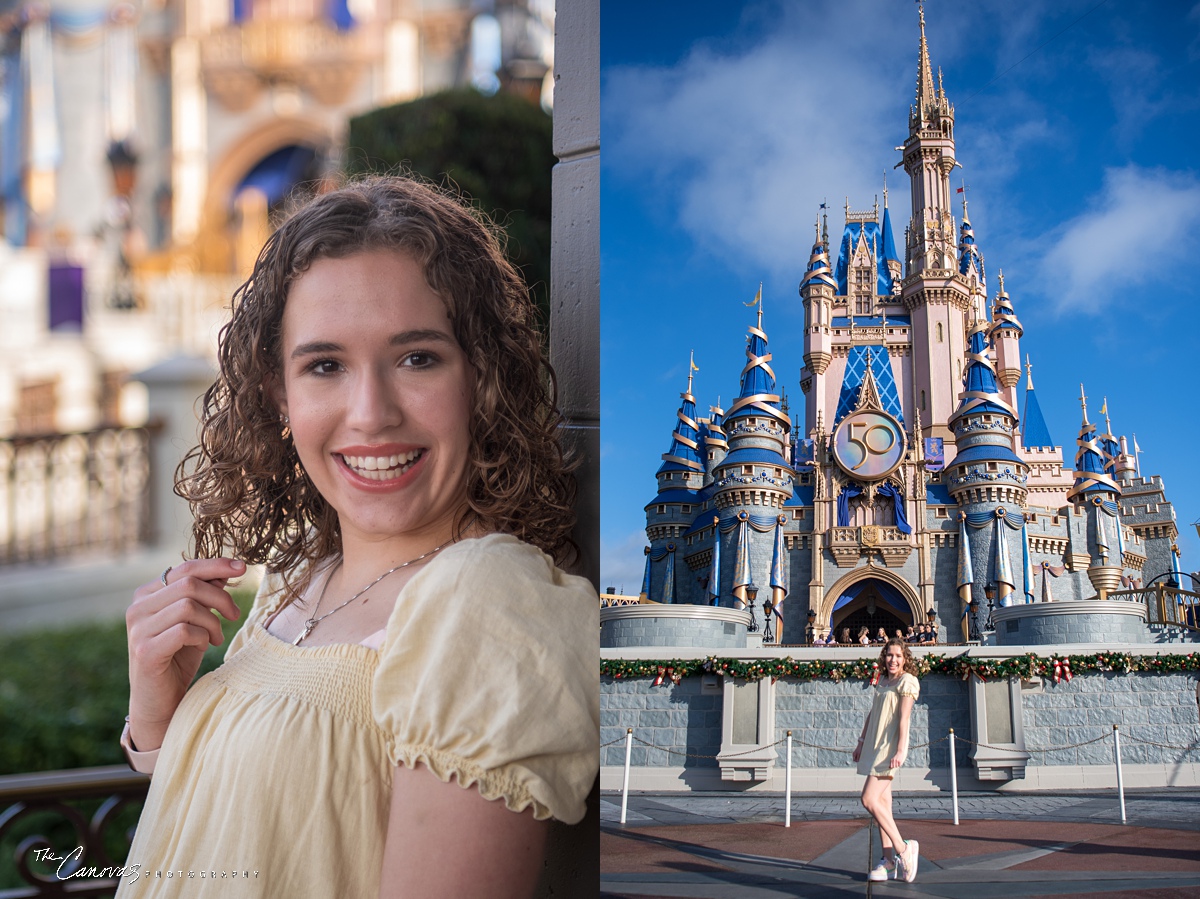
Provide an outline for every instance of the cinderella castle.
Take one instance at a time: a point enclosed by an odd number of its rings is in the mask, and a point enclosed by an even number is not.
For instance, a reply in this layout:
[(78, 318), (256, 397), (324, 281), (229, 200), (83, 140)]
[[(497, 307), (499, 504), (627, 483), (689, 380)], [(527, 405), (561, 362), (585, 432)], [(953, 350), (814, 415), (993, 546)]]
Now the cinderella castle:
[(885, 191), (883, 210), (847, 211), (835, 258), (827, 218), (818, 220), (811, 255), (799, 283), (804, 325), (800, 380), (804, 412), (790, 409), (779, 385), (759, 291), (736, 398), (727, 407), (698, 405), (689, 376), (647, 514), (643, 601), (756, 609), (770, 621), (778, 643), (796, 643), (865, 626), (872, 632), (933, 623), (942, 642), (988, 641), (1006, 607), (1027, 603), (1098, 598), (1163, 581), (1181, 587), (1175, 516), (1158, 477), (1142, 477), (1126, 437), (1113, 434), (1106, 408), (1080, 392), (1081, 420), (1073, 450), (1056, 444), (1035, 396), (1030, 359), (1022, 362), (1019, 304), (1005, 291), (1002, 272), (990, 287), (964, 196), (961, 223), (954, 219), (950, 175), (955, 166), (955, 109), (932, 74), (922, 15), (917, 85), (902, 162), (911, 182), (911, 212), (899, 253)]

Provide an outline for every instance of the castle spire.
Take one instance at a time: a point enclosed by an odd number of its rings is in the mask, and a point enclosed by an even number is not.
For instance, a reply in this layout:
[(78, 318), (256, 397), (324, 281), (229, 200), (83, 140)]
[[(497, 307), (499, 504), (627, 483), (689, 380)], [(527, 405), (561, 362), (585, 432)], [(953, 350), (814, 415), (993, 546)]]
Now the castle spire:
[[(669, 451), (662, 455), (663, 462), (658, 471), (659, 475), (669, 472), (683, 472), (682, 476), (686, 479), (690, 473), (703, 473), (704, 469), (700, 456), (698, 439), (700, 429), (696, 417), (695, 399), (691, 392), (692, 380), (692, 373), (696, 368), (693, 361), (689, 362), (688, 389), (680, 394), (681, 405), (677, 413), (677, 422), (673, 432)], [(674, 487), (668, 479), (660, 478), (660, 491)]]
[(931, 65), (926, 38), (923, 2), (919, 7), (920, 36), (916, 102), (918, 113), (923, 114), (928, 105), (932, 105), (936, 99), (933, 84)]
[(1067, 499), (1072, 500), (1081, 495), (1085, 497), (1097, 494), (1120, 495), (1120, 489), (1113, 477), (1107, 472), (1104, 457), (1104, 450), (1096, 433), (1096, 427), (1088, 421), (1086, 402), (1087, 398), (1081, 385), (1080, 399), (1082, 411), (1082, 423), (1076, 443), (1078, 448), (1076, 456), (1074, 473), (1075, 483), (1067, 494)]
[(737, 417), (750, 414), (765, 414), (782, 423), (785, 428), (790, 428), (790, 418), (779, 409), (780, 398), (776, 391), (775, 374), (769, 363), (773, 356), (768, 349), (768, 337), (762, 326), (762, 285), (751, 305), (758, 305), (757, 325), (748, 328), (746, 355), (747, 361), (741, 373), (741, 388), (725, 419), (726, 423)]

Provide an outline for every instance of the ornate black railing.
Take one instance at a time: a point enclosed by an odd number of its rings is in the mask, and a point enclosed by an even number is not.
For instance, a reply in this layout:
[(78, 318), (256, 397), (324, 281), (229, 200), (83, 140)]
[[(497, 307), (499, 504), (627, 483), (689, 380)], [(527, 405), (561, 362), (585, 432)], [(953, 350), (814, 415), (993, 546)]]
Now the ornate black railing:
[(11, 437), (0, 440), (0, 565), (58, 558), (85, 550), (123, 551), (146, 541), (151, 530), (149, 509), (150, 435), (152, 428), (124, 428), (112, 427), (78, 433)]
[(146, 795), (150, 779), (121, 765), (0, 777), (0, 845), (5, 851), (0, 860), (0, 899), (31, 899), (35, 897), (106, 897), (114, 894), (119, 878), (105, 875), (124, 864), (138, 810)]

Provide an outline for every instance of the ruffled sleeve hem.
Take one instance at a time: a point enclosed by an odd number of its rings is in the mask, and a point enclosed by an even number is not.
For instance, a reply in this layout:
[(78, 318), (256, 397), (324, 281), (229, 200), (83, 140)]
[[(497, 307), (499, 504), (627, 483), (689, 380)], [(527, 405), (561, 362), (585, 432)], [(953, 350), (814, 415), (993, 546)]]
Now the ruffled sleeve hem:
[(517, 778), (503, 770), (487, 770), (460, 756), (427, 746), (413, 745), (402, 745), (393, 747), (390, 753), (392, 762), (398, 766), (402, 765), (411, 770), (420, 762), (443, 783), (449, 783), (453, 776), (461, 788), (467, 789), (475, 787), (483, 798), (490, 801), (503, 799), (507, 810), (519, 813), (532, 806), (535, 819), (541, 821), (557, 816), (548, 806), (534, 798), (528, 787)]

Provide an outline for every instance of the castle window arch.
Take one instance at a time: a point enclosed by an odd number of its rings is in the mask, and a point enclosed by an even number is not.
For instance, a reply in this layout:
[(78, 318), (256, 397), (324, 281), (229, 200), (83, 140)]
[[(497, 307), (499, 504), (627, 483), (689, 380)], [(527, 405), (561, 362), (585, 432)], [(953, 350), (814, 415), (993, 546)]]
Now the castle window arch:
[(942, 323), (936, 323), (936, 339), (938, 343), (942, 343), (944, 340), (944, 331)]

